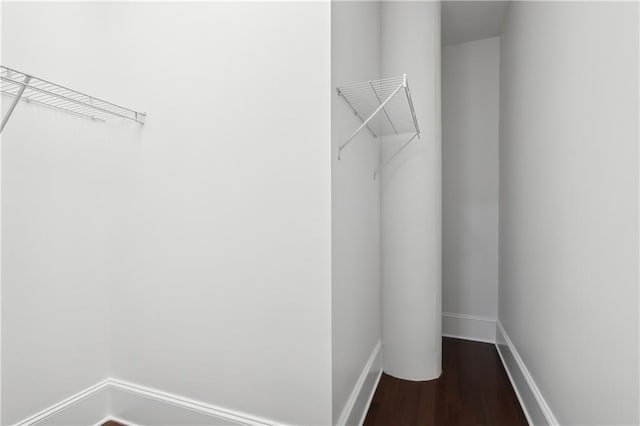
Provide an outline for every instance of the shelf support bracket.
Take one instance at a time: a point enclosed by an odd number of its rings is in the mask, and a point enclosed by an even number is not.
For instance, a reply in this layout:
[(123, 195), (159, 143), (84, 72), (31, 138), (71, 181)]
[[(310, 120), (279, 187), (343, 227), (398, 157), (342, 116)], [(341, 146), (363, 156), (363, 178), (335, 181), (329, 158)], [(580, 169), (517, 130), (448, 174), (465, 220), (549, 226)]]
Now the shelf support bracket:
[(0, 132), (2, 132), (14, 110), (15, 109), (32, 77), (29, 75), (25, 75), (25, 77), (21, 87), (16, 94), (14, 99), (5, 115), (2, 119), (0, 126)]
[[(389, 116), (385, 108), (382, 109), (387, 119), (395, 134), (398, 135), (398, 132), (393, 122)], [(371, 80), (369, 80), (369, 84), (376, 98), (381, 105), (382, 101)], [(406, 92), (406, 88), (405, 86), (405, 90)]]
[(369, 123), (385, 106), (400, 90), (406, 86), (406, 76), (402, 82), (377, 108), (352, 134), (338, 149), (338, 159), (340, 159), (341, 152), (346, 148), (349, 144)]
[[(341, 96), (352, 110), (355, 116), (356, 115), (361, 121), (365, 121), (362, 117), (353, 106), (347, 97), (343, 96), (343, 95), (339, 88), (337, 90), (339, 96)], [(378, 137), (372, 129), (367, 125), (366, 127), (371, 133), (374, 138)]]

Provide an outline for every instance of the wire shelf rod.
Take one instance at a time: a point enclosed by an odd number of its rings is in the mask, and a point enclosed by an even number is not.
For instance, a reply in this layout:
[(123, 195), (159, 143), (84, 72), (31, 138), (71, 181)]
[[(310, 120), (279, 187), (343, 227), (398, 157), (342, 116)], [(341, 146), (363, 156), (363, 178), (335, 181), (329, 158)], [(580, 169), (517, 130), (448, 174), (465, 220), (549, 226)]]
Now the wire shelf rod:
[[(341, 89), (342, 93), (346, 95), (353, 96), (364, 96), (368, 95), (371, 91), (370, 85), (368, 88), (360, 90), (353, 90)], [(398, 84), (393, 86), (385, 87), (377, 87), (378, 94), (385, 98), (394, 91)]]
[(81, 112), (82, 111), (77, 111), (66, 108), (62, 108), (51, 104), (32, 100), (27, 100), (26, 99), (27, 103), (32, 102), (39, 105), (44, 107), (53, 109), (70, 113), (74, 115), (82, 116), (82, 117), (103, 122), (107, 121), (105, 118)]
[[(20, 100), (68, 112), (95, 120), (104, 121), (114, 118), (121, 118), (144, 124), (146, 113), (139, 112), (69, 88), (5, 66), (0, 65), (0, 92), (9, 96), (13, 96), (15, 105)], [(9, 117), (10, 113), (3, 116), (3, 129)], [(14, 105), (10, 112), (13, 111)]]
[[(364, 122), (364, 120), (363, 118), (358, 112), (347, 98), (343, 97), (352, 110), (355, 115), (362, 121)], [(367, 128), (376, 139), (377, 137), (376, 133), (367, 125), (366, 126)], [(338, 94), (341, 95), (340, 89), (338, 89)]]
[[(52, 95), (52, 96), (64, 99), (69, 101), (75, 103), (87, 106), (91, 108), (99, 110), (104, 112), (110, 114), (114, 115), (134, 121), (138, 121), (137, 120), (117, 112), (104, 109), (95, 105), (86, 104), (86, 103), (55, 92), (45, 90), (35, 86), (30, 85), (27, 83), (18, 83), (31, 90), (33, 90)], [(4, 80), (7, 78), (0, 76), (0, 79)]]
[(413, 121), (418, 137), (419, 137), (420, 133), (420, 131), (412, 100), (408, 84), (408, 82), (406, 82), (405, 87), (405, 92), (408, 104), (409, 104), (410, 109)]
[[(386, 136), (401, 137), (407, 135), (401, 147), (377, 167), (373, 174), (374, 180), (380, 172), (414, 141), (420, 138), (420, 130), (406, 74), (402, 76), (356, 83), (336, 88), (339, 94), (362, 122), (349, 137), (338, 148), (338, 159), (340, 159), (343, 151), (365, 127), (369, 128), (376, 139)], [(381, 111), (385, 115), (385, 120), (381, 117), (373, 122), (374, 118), (379, 116)], [(402, 95), (398, 96), (402, 90)]]
[(4, 129), (10, 117), (17, 105), (22, 95), (26, 89), (26, 84), (28, 84), (31, 79), (27, 74), (24, 78), (25, 85), (20, 88), (16, 96), (2, 120), (0, 124), (0, 133)]
[[(114, 107), (120, 109), (132, 112), (132, 113), (136, 113), (136, 111), (132, 110), (102, 99), (97, 97), (93, 96), (87, 94), (67, 87), (38, 77), (37, 80), (43, 82), (47, 83), (54, 86), (54, 87), (63, 89), (67, 90), (72, 93), (85, 96), (92, 99)], [(26, 74), (11, 68), (4, 66), (1, 67), (19, 74), (27, 75)], [(143, 114), (142, 112), (137, 114)]]
[[(390, 117), (385, 108), (382, 108), (382, 110), (387, 119), (389, 123), (397, 136), (398, 132)], [(382, 104), (382, 101), (375, 88), (373, 84), (370, 79), (369, 83), (373, 92), (377, 99), (380, 104)]]
[[(399, 77), (383, 78), (385, 79), (374, 80), (375, 83), (379, 85), (389, 84), (393, 84), (394, 85), (399, 84), (403, 82), (403, 76), (397, 76)], [(368, 81), (363, 81), (365, 82), (360, 82), (347, 85), (349, 86), (345, 86), (343, 87), (350, 88), (354, 88), (363, 86), (366, 87), (368, 86)]]
[(338, 157), (340, 160), (340, 154), (349, 144), (360, 132), (376, 115), (381, 109), (383, 109), (386, 104), (404, 87), (404, 83), (397, 87), (389, 97), (382, 103), (376, 109), (353, 133), (339, 148), (339, 153)]

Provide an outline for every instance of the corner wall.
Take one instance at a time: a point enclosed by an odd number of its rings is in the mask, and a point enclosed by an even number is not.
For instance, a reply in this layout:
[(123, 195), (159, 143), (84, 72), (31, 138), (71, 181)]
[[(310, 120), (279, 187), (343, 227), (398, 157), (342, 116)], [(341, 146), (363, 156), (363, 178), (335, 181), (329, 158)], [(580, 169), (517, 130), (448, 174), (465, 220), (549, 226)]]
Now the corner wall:
[(498, 220), (499, 198), (499, 59), (500, 38), (494, 37), (465, 43), (444, 46), (442, 56), (442, 72), (443, 146), (442, 151), (443, 187), (443, 334), (476, 340), (494, 341), (498, 306)]
[(638, 222), (638, 4), (633, 2), (512, 2), (501, 39), (500, 230), (500, 266), (499, 315), (501, 323), (551, 410), (546, 422), (587, 425), (626, 425), (638, 423)]
[[(332, 41), (331, 62), (332, 84), (332, 283), (332, 356), (333, 422), (340, 424), (358, 424), (367, 404), (367, 399), (375, 388), (381, 369), (381, 353), (380, 346), (381, 332), (380, 293), (381, 289), (380, 266), (380, 179), (373, 180), (373, 173), (379, 165), (380, 142), (374, 139), (366, 130), (362, 131), (338, 160), (338, 148), (361, 123), (344, 100), (336, 94), (335, 87), (380, 78), (380, 3), (371, 1), (358, 2), (332, 2), (331, 21)], [(369, 366), (367, 361), (373, 356), (373, 364)]]
[[(134, 87), (150, 112), (144, 129), (132, 142), (140, 146), (129, 233), (128, 261), (121, 280), (114, 283), (113, 377), (285, 424), (325, 425), (331, 422), (331, 280), (330, 3), (180, 3), (113, 3), (110, 10), (115, 44), (124, 54), (118, 58), (135, 75), (144, 76)], [(168, 32), (167, 23), (179, 30)]]
[(4, 2), (2, 27), (3, 63), (148, 112), (144, 128), (117, 122), (106, 125), (21, 103), (3, 134), (3, 286), (2, 335), (3, 424), (20, 420), (109, 376), (284, 424), (325, 425), (331, 423), (331, 298), (330, 3), (8, 3)]
[[(128, 155), (130, 147), (121, 141), (108, 139), (108, 126), (55, 110), (20, 102), (2, 134), (2, 345), (2, 424), (12, 424), (106, 378), (109, 374), (110, 352), (107, 340), (109, 333), (109, 299), (108, 284), (111, 279), (110, 264), (117, 255), (119, 241), (114, 235), (114, 220), (124, 207), (123, 195), (127, 174), (120, 161)], [(117, 100), (122, 99), (123, 90), (114, 89), (109, 84), (105, 34), (103, 30), (102, 5), (73, 3), (24, 3), (2, 2), (2, 64), (90, 92)], [(1, 95), (3, 115), (13, 98)]]

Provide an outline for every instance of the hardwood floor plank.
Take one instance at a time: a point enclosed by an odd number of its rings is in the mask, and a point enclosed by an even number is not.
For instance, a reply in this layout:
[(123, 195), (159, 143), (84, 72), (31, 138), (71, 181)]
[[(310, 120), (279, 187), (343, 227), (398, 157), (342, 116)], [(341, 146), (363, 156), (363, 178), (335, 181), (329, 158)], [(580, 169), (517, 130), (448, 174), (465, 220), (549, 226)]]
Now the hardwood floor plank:
[(527, 426), (526, 419), (500, 360), (494, 345), (443, 337), (443, 374), (436, 380), (417, 382), (402, 380), (383, 374), (366, 417), (364, 426), (482, 426)]

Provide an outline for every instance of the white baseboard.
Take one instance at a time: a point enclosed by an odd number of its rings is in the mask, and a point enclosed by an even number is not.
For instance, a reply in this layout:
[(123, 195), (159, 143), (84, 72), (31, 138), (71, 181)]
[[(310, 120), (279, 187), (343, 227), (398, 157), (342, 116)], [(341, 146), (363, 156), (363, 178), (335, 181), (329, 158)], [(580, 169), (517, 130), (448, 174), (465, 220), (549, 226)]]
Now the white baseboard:
[(338, 419), (336, 426), (362, 426), (367, 413), (382, 374), (382, 343), (379, 341), (376, 345), (362, 371)]
[(81, 391), (19, 422), (14, 424), (14, 426), (25, 426), (36, 425), (40, 426), (51, 425), (92, 425), (108, 415), (108, 402), (109, 378)]
[(511, 340), (505, 331), (500, 321), (497, 321), (496, 346), (497, 350), (529, 424), (533, 426), (556, 426), (559, 424), (548, 405)]
[(118, 418), (122, 419), (124, 423), (146, 425), (171, 425), (192, 426), (206, 424), (229, 425), (266, 426), (282, 425), (284, 423), (263, 418), (210, 404), (140, 385), (112, 378), (110, 382), (111, 392), (111, 414)]
[(213, 405), (144, 386), (110, 378), (80, 392), (15, 424), (14, 426), (82, 426), (91, 425), (98, 426), (107, 421), (112, 420), (131, 426), (142, 425), (167, 426), (179, 424), (183, 426), (194, 426), (203, 424), (261, 426), (286, 426), (282, 422), (266, 419)]
[(496, 333), (496, 319), (487, 317), (461, 314), (442, 312), (442, 335), (446, 337), (451, 337), (488, 343), (495, 343)]

